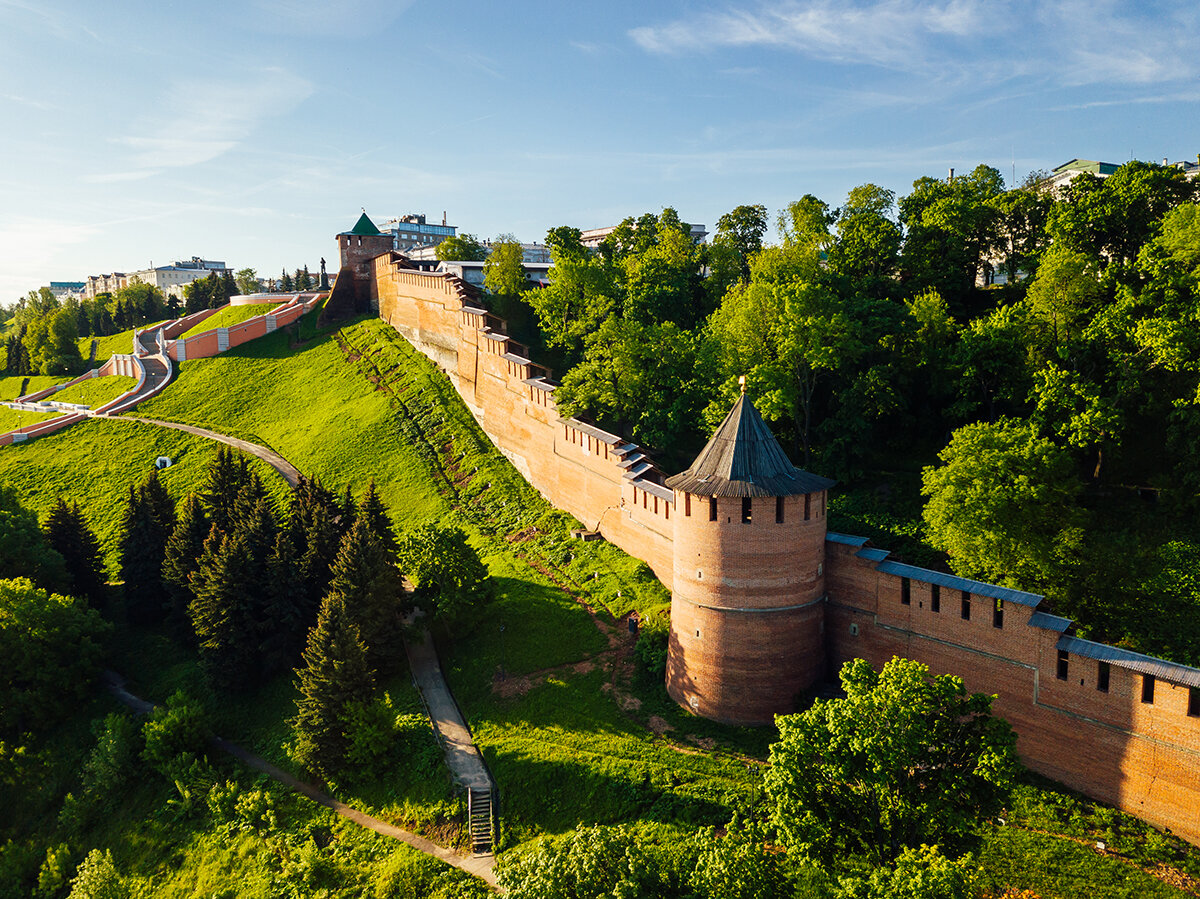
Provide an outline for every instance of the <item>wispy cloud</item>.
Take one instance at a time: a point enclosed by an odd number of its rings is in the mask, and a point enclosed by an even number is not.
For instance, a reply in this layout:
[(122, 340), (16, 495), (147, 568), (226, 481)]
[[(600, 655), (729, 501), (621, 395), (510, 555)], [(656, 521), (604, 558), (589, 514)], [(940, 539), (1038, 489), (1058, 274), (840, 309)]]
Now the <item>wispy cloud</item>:
[(224, 154), (246, 139), (263, 120), (289, 112), (313, 92), (312, 83), (282, 68), (265, 68), (237, 80), (222, 81), (194, 80), (181, 81), (172, 86), (158, 108), (168, 111), (164, 116), (136, 122), (128, 134), (114, 141), (133, 150), (130, 162), (135, 170), (105, 175), (93, 176), (93, 180), (108, 181), (133, 180), (141, 173), (200, 164)]
[(984, 32), (988, 8), (974, 0), (947, 0), (941, 3), (919, 3), (912, 0), (882, 0), (872, 4), (858, 5), (830, 0), (809, 0), (753, 9), (735, 9), (672, 22), (665, 25), (637, 27), (630, 32), (631, 38), (646, 51), (661, 53), (682, 53), (726, 47), (774, 47), (798, 51), (822, 59), (909, 68), (924, 61), (918, 50), (932, 36), (966, 37)]
[(1179, 3), (1156, 4), (1153, 9), (1107, 0), (1065, 0), (1047, 5), (1028, 0), (947, 0), (929, 3), (912, 0), (869, 0), (860, 3), (831, 0), (787, 0), (781, 3), (738, 6), (685, 19), (631, 29), (628, 36), (646, 52), (675, 55), (741, 48), (774, 48), (829, 62), (871, 65), (899, 71), (963, 76), (992, 82), (1029, 75), (1056, 80), (1067, 86), (1095, 84), (1149, 84), (1183, 80), (1197, 75), (1200, 52), (1200, 34), (1195, 27), (1193, 7)]

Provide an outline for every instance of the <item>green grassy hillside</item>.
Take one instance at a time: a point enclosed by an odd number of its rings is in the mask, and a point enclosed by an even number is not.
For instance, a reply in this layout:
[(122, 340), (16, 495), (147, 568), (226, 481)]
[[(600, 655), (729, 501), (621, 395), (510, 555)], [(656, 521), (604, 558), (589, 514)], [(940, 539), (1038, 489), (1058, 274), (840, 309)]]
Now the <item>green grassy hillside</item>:
[[(632, 609), (661, 615), (669, 597), (643, 564), (605, 543), (570, 541), (571, 517), (548, 507), (482, 434), (444, 376), (385, 324), (368, 318), (291, 346), (283, 331), (215, 358), (183, 363), (175, 383), (136, 414), (200, 425), (266, 444), (334, 489), (362, 489), (373, 476), (401, 532), (432, 519), (463, 527), (491, 570), (499, 596), (469, 623), (439, 637), (446, 674), (502, 792), (505, 850), (536, 834), (563, 832), (581, 822), (634, 823), (675, 835), (727, 821), (735, 808), (757, 802), (770, 730), (733, 729), (697, 719), (669, 702), (661, 685), (635, 675), (630, 637), (618, 619)], [(434, 888), (412, 886), (439, 866), (333, 820), (323, 811), (230, 767), (245, 789), (265, 791), (279, 814), (277, 824), (231, 827), (200, 811), (181, 812), (168, 787), (146, 787), (85, 841), (113, 848), (119, 865), (153, 895), (424, 895)], [(44, 512), (59, 493), (78, 499), (94, 522), (113, 522), (103, 537), (111, 549), (123, 495), (159, 453), (178, 458), (163, 480), (176, 497), (199, 484), (213, 445), (181, 433), (132, 423), (93, 420), (48, 439), (0, 451), (0, 479), (16, 485), (28, 502)], [(1098, 856), (1079, 863), (1076, 842), (1103, 835), (1146, 867), (1164, 859), (1200, 874), (1200, 862), (1165, 839), (1158, 845), (1145, 825), (1045, 787), (1028, 786), (1008, 821), (1029, 828), (989, 829), (983, 856), (991, 885), (1036, 888), (1046, 879), (1018, 860), (1023, 854), (1078, 863), (1078, 878), (1060, 878), (1042, 895), (1093, 896), (1119, 882), (1118, 895), (1183, 896), (1124, 860)], [(443, 772), (400, 765), (379, 782), (339, 784), (338, 795), (355, 806), (447, 842), (461, 836)], [(295, 694), (290, 677), (282, 677), (255, 693), (220, 706), (220, 732), (282, 765)], [(160, 701), (178, 687), (204, 690), (190, 652), (161, 635), (142, 633), (116, 663), (138, 692)], [(415, 709), (416, 695), (403, 673), (385, 685), (397, 709)]]
[(134, 388), (138, 380), (133, 377), (115, 375), (88, 379), (58, 392), (49, 398), (59, 402), (84, 404), (94, 408), (112, 400)]
[[(100, 542), (114, 572), (120, 519), (130, 485), (140, 483), (152, 469), (157, 456), (169, 456), (175, 464), (159, 473), (161, 481), (176, 500), (201, 486), (217, 443), (182, 432), (133, 422), (89, 419), (49, 437), (0, 448), (0, 481), (18, 489), (24, 503), (44, 517), (60, 497), (79, 503)], [(273, 469), (255, 459), (251, 462), (274, 494), (282, 498), (287, 490), (286, 482)]]
[(0, 406), (0, 434), (43, 421), (61, 414), (57, 411), (51, 412), (30, 412), (11, 409), (7, 407)]

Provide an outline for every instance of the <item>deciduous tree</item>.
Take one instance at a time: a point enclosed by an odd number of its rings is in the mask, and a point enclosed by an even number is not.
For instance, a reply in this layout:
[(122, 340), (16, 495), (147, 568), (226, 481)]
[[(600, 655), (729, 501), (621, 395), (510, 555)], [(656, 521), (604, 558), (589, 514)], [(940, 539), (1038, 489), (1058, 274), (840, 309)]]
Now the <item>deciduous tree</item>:
[(924, 468), (922, 493), (928, 497), (923, 513), (931, 545), (948, 553), (952, 568), (960, 575), (1028, 590), (1051, 588), (1070, 560), (1071, 549), (1078, 539), (1082, 517), (1075, 501), (1081, 487), (1069, 454), (1044, 437), (1028, 422), (1004, 418), (994, 424), (980, 423), (959, 428), (939, 455), (941, 466)]
[(840, 674), (845, 699), (817, 700), (806, 713), (776, 717), (781, 737), (770, 749), (770, 766), (764, 780), (773, 820), (785, 845), (799, 856), (826, 863), (843, 854), (864, 855), (877, 865), (892, 863), (905, 850), (926, 844), (955, 845), (964, 841), (980, 821), (1000, 810), (1017, 772), (1014, 735), (1006, 722), (991, 715), (992, 696), (967, 693), (960, 678), (944, 674), (930, 679), (928, 666), (896, 657), (877, 672), (863, 659), (845, 663)]

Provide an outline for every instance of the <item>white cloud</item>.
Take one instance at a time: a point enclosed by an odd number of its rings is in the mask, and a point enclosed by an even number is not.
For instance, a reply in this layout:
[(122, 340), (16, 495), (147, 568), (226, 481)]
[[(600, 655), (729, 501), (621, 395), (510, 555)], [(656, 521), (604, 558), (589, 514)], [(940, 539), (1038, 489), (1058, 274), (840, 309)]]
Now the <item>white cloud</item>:
[[(282, 68), (266, 68), (248, 73), (236, 80), (189, 80), (176, 82), (157, 106), (164, 115), (142, 118), (132, 126), (130, 134), (114, 141), (133, 150), (131, 164), (143, 172), (191, 166), (206, 162), (227, 152), (249, 137), (257, 126), (266, 119), (289, 112), (313, 92), (312, 83)], [(135, 171), (98, 176), (100, 180), (131, 180), (137, 177)]]
[(986, 7), (976, 0), (947, 0), (941, 3), (919, 3), (912, 0), (885, 0), (864, 6), (830, 0), (810, 0), (806, 2), (789, 2), (755, 10), (737, 9), (680, 20), (662, 26), (633, 28), (629, 36), (646, 51), (669, 53), (707, 50), (722, 47), (772, 47), (795, 50), (818, 58), (912, 69), (925, 62), (919, 48), (932, 36), (966, 37), (986, 32)]
[(1195, 28), (1194, 8), (1174, 0), (1151, 8), (1109, 0), (1063, 0), (1049, 5), (1030, 0), (955, 0), (927, 3), (910, 0), (869, 0), (860, 3), (831, 0), (785, 0), (779, 3), (737, 7), (629, 31), (630, 38), (645, 51), (662, 54), (682, 54), (727, 49), (772, 48), (796, 52), (818, 60), (867, 65), (940, 76), (959, 74), (963, 80), (994, 82), (1029, 75), (1071, 86), (1095, 84), (1144, 85), (1194, 78), (1200, 53), (1200, 32)]

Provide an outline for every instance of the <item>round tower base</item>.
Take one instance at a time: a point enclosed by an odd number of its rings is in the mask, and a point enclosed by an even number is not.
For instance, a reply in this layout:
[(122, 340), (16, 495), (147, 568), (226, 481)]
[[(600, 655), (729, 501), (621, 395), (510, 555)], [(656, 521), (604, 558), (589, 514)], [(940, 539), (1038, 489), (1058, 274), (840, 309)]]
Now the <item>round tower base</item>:
[(676, 600), (672, 604), (666, 683), (669, 695), (683, 707), (710, 720), (739, 725), (763, 725), (772, 723), (775, 715), (795, 712), (825, 675), (824, 606), (820, 600), (797, 607), (771, 610), (717, 609)]

